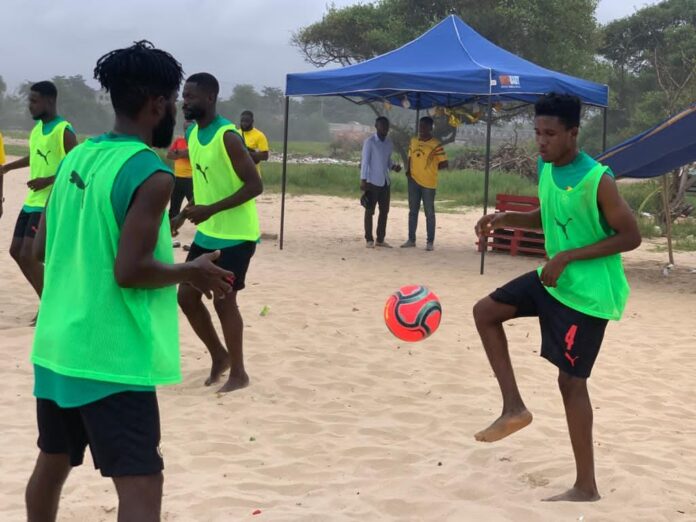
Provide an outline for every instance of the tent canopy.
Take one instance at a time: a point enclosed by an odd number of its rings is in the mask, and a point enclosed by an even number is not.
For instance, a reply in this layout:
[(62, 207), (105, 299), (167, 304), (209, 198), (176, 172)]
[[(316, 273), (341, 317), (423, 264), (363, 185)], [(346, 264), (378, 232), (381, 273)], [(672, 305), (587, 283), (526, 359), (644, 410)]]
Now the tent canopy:
[(617, 177), (642, 178), (658, 177), (684, 165), (696, 161), (696, 103), (690, 107), (650, 129), (633, 137), (601, 154), (597, 159), (604, 164), (610, 166)]
[(546, 69), (519, 57), (491, 43), (454, 15), (450, 15), (423, 35), (395, 50), (369, 60), (343, 68), (287, 75), (286, 96), (327, 96), (334, 95), (371, 101), (386, 100), (395, 105), (404, 105), (404, 97), (408, 98), (410, 109), (425, 109), (437, 106), (454, 106), (484, 98), (493, 102), (508, 100), (532, 103), (541, 95), (553, 91), (577, 95), (585, 104), (606, 107), (608, 103), (608, 87)]

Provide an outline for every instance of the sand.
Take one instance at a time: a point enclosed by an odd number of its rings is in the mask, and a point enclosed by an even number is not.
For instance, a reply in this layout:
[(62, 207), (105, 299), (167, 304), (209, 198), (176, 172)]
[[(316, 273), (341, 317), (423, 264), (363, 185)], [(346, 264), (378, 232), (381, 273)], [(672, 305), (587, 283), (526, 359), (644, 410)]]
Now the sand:
[[(589, 385), (595, 411), (595, 444), (598, 483), (603, 499), (594, 504), (544, 503), (539, 499), (565, 490), (574, 481), (574, 466), (554, 367), (538, 356), (540, 334), (535, 319), (512, 320), (507, 327), (520, 389), (535, 418), (531, 427), (495, 444), (477, 443), (472, 436), (500, 413), (500, 395), (472, 323), (471, 305), (497, 286), (537, 265), (537, 259), (490, 254), (485, 276), (480, 276), (472, 229), (479, 211), (438, 215), (436, 251), (364, 248), (361, 208), (356, 200), (308, 196), (289, 198), (285, 251), (270, 239), (258, 248), (240, 302), (245, 321), (246, 354), (251, 387), (222, 397), (201, 385), (209, 369), (207, 353), (182, 316), (180, 325), (184, 383), (159, 391), (163, 429), (162, 446), (166, 462), (163, 519), (170, 521), (480, 521), (677, 521), (696, 520), (696, 455), (695, 358), (696, 254), (677, 254), (678, 268), (665, 278), (660, 271), (666, 256), (651, 243), (626, 256), (627, 273), (633, 290), (623, 321), (611, 324)], [(17, 170), (7, 175), (5, 213), (0, 222), (0, 365), (4, 369), (0, 397), (0, 521), (24, 520), (23, 492), (37, 452), (30, 352), (33, 329), (27, 326), (39, 302), (9, 256), (9, 245), (27, 174)], [(382, 307), (388, 295), (400, 285), (424, 283), (440, 296), (444, 312), (440, 331), (423, 343), (407, 345), (390, 336), (382, 321)], [(58, 520), (116, 521), (116, 497), (112, 484), (93, 470), (90, 458), (71, 474), (65, 488)], [(407, 214), (404, 204), (393, 205), (386, 239), (397, 245), (405, 239)], [(258, 202), (264, 231), (278, 230), (279, 197), (265, 194)], [(194, 231), (187, 225), (182, 236), (189, 241)], [(424, 246), (422, 216), (418, 244)]]

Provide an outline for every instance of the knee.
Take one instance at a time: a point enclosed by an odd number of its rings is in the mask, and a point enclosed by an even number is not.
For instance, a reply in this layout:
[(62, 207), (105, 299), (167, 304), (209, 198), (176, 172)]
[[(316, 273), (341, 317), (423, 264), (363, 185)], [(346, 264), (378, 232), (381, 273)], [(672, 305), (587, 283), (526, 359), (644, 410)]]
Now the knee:
[(182, 284), (179, 288), (177, 296), (178, 303), (180, 307), (185, 314), (192, 310), (201, 300), (201, 296), (200, 293), (188, 285)]
[(478, 327), (489, 324), (495, 322), (493, 319), (493, 305), (491, 299), (487, 297), (480, 300), (474, 305), (473, 310), (473, 315), (476, 326)]
[(559, 371), (558, 382), (559, 390), (564, 397), (572, 396), (584, 390), (586, 385), (586, 379), (575, 377), (563, 371)]

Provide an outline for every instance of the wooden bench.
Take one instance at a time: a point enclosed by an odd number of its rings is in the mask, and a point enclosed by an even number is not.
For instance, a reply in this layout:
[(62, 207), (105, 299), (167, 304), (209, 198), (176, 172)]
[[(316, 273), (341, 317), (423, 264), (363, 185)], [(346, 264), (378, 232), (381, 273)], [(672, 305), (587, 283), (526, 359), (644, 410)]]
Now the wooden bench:
[[(520, 253), (545, 257), (546, 253), (544, 245), (545, 241), (543, 231), (539, 229), (533, 229), (506, 227), (500, 229), (496, 229), (487, 235), (484, 241), (479, 240), (477, 244), (480, 252), (483, 248), (500, 251), (505, 251), (514, 256)], [(513, 211), (526, 212), (537, 209), (539, 205), (538, 197), (531, 196), (522, 196), (506, 194), (496, 194), (495, 212)]]

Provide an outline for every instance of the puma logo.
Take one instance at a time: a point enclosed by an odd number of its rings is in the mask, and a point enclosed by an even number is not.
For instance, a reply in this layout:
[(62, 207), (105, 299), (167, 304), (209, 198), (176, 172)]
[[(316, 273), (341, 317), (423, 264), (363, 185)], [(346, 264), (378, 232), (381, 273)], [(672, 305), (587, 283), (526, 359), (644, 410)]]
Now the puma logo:
[(568, 241), (569, 237), (567, 232), (567, 228), (568, 224), (572, 221), (572, 218), (569, 218), (565, 224), (561, 223), (557, 218), (554, 218), (556, 223), (562, 230), (566, 238)]
[(72, 171), (69, 182), (75, 185), (78, 189), (82, 190), (81, 208), (83, 207), (84, 201), (84, 197), (86, 189), (88, 185), (81, 177), (76, 171)]
[(207, 184), (208, 182), (207, 175), (207, 171), (209, 167), (207, 166), (204, 168), (202, 168), (200, 164), (196, 163), (196, 165), (195, 166), (197, 171), (201, 173), (201, 174), (204, 178), (206, 182)]
[(570, 362), (571, 366), (573, 367), (575, 366), (575, 362), (579, 359), (579, 356), (575, 356), (575, 357), (572, 356), (567, 352), (564, 353), (566, 359)]
[(44, 153), (39, 149), (37, 148), (36, 152), (39, 156), (43, 158), (46, 164), (47, 166), (48, 164), (48, 155), (49, 155), (51, 151), (49, 150)]

